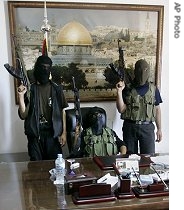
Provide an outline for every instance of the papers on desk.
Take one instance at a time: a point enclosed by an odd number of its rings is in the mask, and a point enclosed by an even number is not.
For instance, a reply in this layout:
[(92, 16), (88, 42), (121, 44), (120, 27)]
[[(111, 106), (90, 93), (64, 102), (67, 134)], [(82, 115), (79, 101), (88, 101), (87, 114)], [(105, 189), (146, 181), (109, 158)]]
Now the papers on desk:
[(158, 173), (155, 173), (151, 174), (153, 178), (153, 180), (158, 181), (158, 182), (163, 180), (164, 181), (169, 180), (169, 155), (157, 155), (159, 156), (151, 157), (151, 160), (155, 163), (151, 164), (157, 172)]
[(153, 179), (154, 180), (159, 182), (163, 180), (165, 181), (169, 180), (169, 171), (164, 171), (166, 172), (163, 171), (161, 172), (159, 172), (159, 177), (158, 174), (154, 173), (155, 174), (151, 174), (151, 175)]
[(161, 168), (161, 164), (164, 168), (169, 169), (169, 155), (161, 155), (159, 156), (151, 157), (151, 159), (156, 165), (160, 165)]
[(152, 175), (148, 174), (149, 175), (140, 175), (139, 177), (142, 185), (148, 185), (153, 184), (154, 180), (153, 182), (153, 178)]
[(131, 154), (130, 156), (129, 154), (129, 159), (141, 160), (139, 159), (141, 159), (140, 155), (135, 154)]
[(118, 177), (116, 176), (111, 176), (110, 173), (108, 173), (102, 177), (96, 181), (98, 182), (96, 183), (102, 183), (111, 184), (111, 188), (115, 186), (118, 182)]

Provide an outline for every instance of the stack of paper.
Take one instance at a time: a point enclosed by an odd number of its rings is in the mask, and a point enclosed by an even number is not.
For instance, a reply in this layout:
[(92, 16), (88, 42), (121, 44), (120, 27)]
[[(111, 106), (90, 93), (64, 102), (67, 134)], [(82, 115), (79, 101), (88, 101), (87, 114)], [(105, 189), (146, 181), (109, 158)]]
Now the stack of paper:
[(110, 173), (108, 173), (102, 177), (96, 181), (98, 182), (96, 183), (102, 183), (111, 184), (111, 188), (115, 186), (118, 182), (118, 177), (116, 176), (111, 176)]

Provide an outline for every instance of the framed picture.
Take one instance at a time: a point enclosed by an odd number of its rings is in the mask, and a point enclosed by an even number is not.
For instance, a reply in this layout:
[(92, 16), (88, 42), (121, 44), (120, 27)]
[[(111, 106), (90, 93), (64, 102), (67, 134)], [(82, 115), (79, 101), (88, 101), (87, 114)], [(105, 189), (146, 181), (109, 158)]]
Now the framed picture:
[(124, 158), (117, 158), (116, 161), (116, 167), (120, 174), (121, 174), (126, 171), (126, 172), (130, 171), (128, 172), (134, 172), (134, 171), (138, 172), (139, 170), (139, 164), (138, 160), (134, 159)]
[[(42, 48), (44, 35), (41, 30), (46, 12), (48, 23), (51, 29), (48, 35), (48, 53), (53, 62), (53, 70), (52, 77), (54, 81), (63, 85), (68, 102), (72, 102), (74, 98), (73, 93), (73, 88), (75, 84), (79, 91), (80, 101), (86, 102), (95, 101), (114, 101), (116, 97), (115, 83), (118, 78), (111, 75), (112, 66), (118, 69), (120, 61), (123, 62), (125, 72), (129, 71), (132, 79), (131, 71), (133, 72), (135, 62), (140, 59), (144, 59), (150, 64), (151, 72), (150, 80), (159, 87), (161, 78), (162, 45), (163, 35), (163, 25), (164, 7), (160, 5), (146, 5), (95, 3), (80, 3), (46, 2), (8, 1), (10, 28), (10, 34), (15, 36), (22, 56), (22, 63), (25, 68), (31, 81), (35, 61), (38, 56), (42, 54)], [(15, 65), (16, 57), (15, 46), (12, 43), (12, 49), (13, 65)], [(20, 83), (15, 79), (15, 87)], [(123, 59), (120, 53), (120, 48), (123, 52)]]

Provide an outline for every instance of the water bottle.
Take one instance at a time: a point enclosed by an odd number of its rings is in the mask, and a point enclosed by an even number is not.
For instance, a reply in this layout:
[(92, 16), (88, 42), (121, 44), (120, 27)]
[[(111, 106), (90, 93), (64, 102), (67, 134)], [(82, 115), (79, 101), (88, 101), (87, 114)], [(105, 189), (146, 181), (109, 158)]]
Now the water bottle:
[(66, 209), (67, 205), (65, 197), (65, 189), (63, 184), (58, 184), (57, 186), (56, 184), (57, 192), (57, 201), (59, 209)]
[(65, 160), (62, 155), (63, 154), (58, 154), (58, 156), (56, 160), (55, 161), (56, 177), (56, 183), (59, 184), (64, 184), (65, 180)]

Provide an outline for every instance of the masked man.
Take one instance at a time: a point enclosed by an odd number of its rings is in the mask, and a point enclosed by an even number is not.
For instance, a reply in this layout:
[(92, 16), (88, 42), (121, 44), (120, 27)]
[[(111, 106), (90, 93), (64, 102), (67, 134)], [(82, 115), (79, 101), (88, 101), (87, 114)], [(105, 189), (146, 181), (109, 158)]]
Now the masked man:
[(25, 135), (27, 135), (28, 143), (28, 153), (31, 161), (38, 160), (43, 160), (56, 159), (58, 153), (62, 153), (62, 147), (66, 141), (66, 132), (65, 113), (64, 109), (68, 106), (64, 95), (62, 86), (56, 84), (50, 80), (50, 76), (52, 68), (52, 60), (47, 56), (41, 56), (38, 57), (34, 67), (33, 71), (35, 82), (31, 84), (29, 98), (28, 103), (25, 103), (25, 98), (24, 96), (27, 91), (26, 87), (21, 84), (18, 88), (18, 93), (19, 107), (18, 112), (21, 119), (24, 120), (24, 125)]
[(117, 155), (118, 153), (125, 154), (126, 154), (126, 147), (124, 141), (122, 141), (112, 129), (104, 125), (102, 115), (103, 112), (98, 107), (94, 107), (89, 111), (87, 119), (89, 119), (90, 123), (90, 127), (83, 131), (81, 137), (80, 155), (79, 156), (91, 157), (98, 156), (106, 156)]
[(134, 80), (130, 86), (125, 86), (124, 81), (120, 81), (116, 86), (117, 92), (117, 97), (116, 104), (118, 112), (121, 113), (121, 119), (124, 120), (122, 129), (123, 133), (123, 139), (125, 142), (127, 147), (128, 153), (132, 153), (137, 154), (137, 153), (144, 154), (148, 154), (155, 153), (155, 126), (153, 122), (155, 122), (157, 128), (156, 135), (156, 141), (160, 142), (162, 140), (161, 121), (161, 113), (160, 104), (162, 101), (158, 88), (153, 84), (149, 81), (150, 69), (149, 65), (145, 60), (141, 59), (136, 62), (135, 67), (134, 73), (135, 77)]

